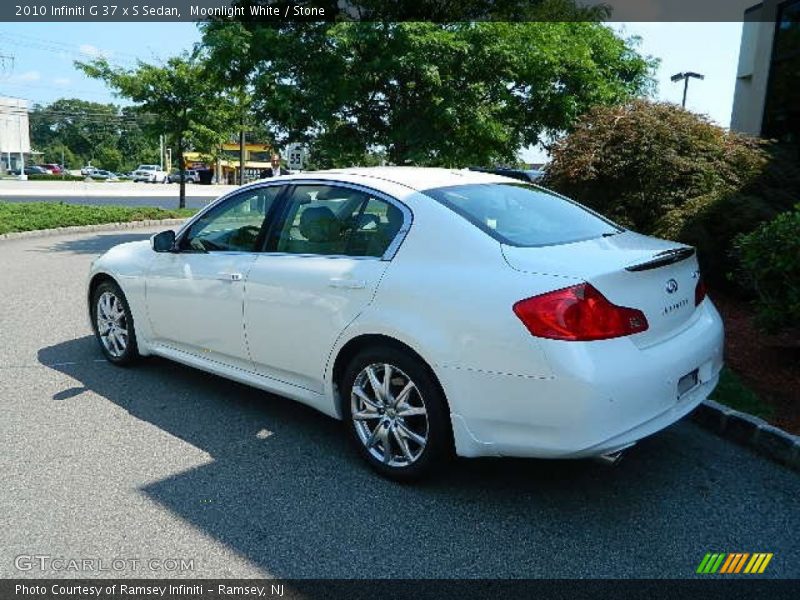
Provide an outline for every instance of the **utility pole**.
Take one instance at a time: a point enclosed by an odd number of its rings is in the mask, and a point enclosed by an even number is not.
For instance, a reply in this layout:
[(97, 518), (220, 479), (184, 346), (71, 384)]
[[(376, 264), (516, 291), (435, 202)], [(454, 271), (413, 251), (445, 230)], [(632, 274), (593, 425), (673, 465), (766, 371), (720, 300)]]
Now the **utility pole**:
[(245, 170), (246, 154), (245, 121), (243, 116), (241, 125), (239, 145), (240, 146), (239, 151), (240, 155), (239, 162), (239, 185), (245, 185)]
[(704, 75), (698, 73), (692, 72), (681, 72), (672, 76), (671, 79), (672, 82), (676, 82), (682, 80), (684, 81), (684, 86), (682, 102), (682, 107), (685, 108), (687, 96), (689, 79), (691, 78), (695, 78), (700, 80), (704, 80)]
[(11, 73), (14, 69), (15, 56), (7, 54), (0, 54), (0, 76), (5, 77), (6, 75)]

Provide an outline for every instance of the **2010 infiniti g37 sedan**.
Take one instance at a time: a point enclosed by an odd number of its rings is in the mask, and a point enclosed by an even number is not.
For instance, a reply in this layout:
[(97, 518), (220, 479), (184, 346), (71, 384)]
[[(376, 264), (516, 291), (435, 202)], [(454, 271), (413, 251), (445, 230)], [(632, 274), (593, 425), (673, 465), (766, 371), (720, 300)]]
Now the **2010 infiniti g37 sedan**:
[(540, 187), (487, 173), (401, 167), (330, 171), (286, 176), (245, 186), (215, 201), (176, 231), (163, 231), (147, 241), (119, 244), (93, 262), (87, 286), (91, 322), (103, 353), (113, 363), (126, 366), (142, 356), (157, 355), (300, 401), (344, 422), (362, 458), (382, 474), (402, 480), (420, 476), (452, 455), (563, 458), (610, 456), (682, 418), (714, 390), (722, 364), (723, 329), (719, 315), (705, 293), (694, 248), (628, 231), (576, 203)]

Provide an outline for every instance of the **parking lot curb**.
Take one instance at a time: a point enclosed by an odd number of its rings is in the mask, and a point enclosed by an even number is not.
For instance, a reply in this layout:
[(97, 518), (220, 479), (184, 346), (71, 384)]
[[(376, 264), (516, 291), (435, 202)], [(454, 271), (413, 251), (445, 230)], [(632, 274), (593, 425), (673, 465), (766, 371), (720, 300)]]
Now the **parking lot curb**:
[(776, 427), (757, 417), (731, 408), (712, 400), (705, 400), (692, 414), (692, 419), (701, 426), (724, 438), (751, 449), (755, 452), (796, 471), (800, 471), (800, 436), (793, 435)]
[(188, 219), (151, 219), (147, 220), (76, 226), (71, 226), (56, 228), (0, 234), (0, 241), (27, 238), (45, 237), (73, 233), (102, 232), (111, 232), (126, 229), (130, 229), (143, 228), (153, 226), (160, 226), (179, 225), (184, 223)]

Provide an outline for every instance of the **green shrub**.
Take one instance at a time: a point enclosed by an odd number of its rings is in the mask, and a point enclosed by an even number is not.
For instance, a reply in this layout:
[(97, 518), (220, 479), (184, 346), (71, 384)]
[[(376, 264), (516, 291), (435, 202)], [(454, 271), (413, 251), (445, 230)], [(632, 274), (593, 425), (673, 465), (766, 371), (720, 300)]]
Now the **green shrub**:
[(43, 202), (0, 202), (0, 234), (62, 227), (161, 219), (186, 218), (197, 212), (193, 209), (178, 209), (170, 210), (153, 207), (131, 207), (111, 205), (98, 206)]
[(795, 209), (781, 214), (771, 221), (763, 224), (749, 234), (738, 236), (735, 241), (734, 252), (739, 261), (741, 278), (755, 292), (756, 298), (755, 303), (758, 319), (761, 325), (770, 331), (800, 326), (800, 203)]
[(86, 177), (67, 174), (62, 175), (58, 174), (31, 174), (27, 176), (27, 180), (34, 181), (83, 181)]
[(724, 130), (703, 117), (671, 104), (637, 100), (621, 106), (592, 108), (580, 119), (572, 132), (552, 147), (552, 163), (547, 168), (545, 184), (599, 211), (622, 225), (643, 233), (676, 240), (696, 246), (703, 271), (711, 279), (721, 283), (733, 268), (730, 253), (735, 236), (751, 231), (761, 223), (792, 207), (800, 198), (800, 168), (794, 151)]
[(726, 367), (721, 371), (719, 383), (709, 398), (737, 410), (745, 412), (763, 418), (770, 418), (774, 413), (773, 408), (761, 399), (752, 389), (745, 385), (737, 374)]

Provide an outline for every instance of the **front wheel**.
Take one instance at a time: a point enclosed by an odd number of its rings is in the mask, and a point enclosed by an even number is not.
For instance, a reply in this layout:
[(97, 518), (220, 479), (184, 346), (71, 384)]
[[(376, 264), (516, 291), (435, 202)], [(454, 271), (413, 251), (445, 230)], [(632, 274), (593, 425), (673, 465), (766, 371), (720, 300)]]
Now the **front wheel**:
[(360, 454), (374, 470), (392, 479), (406, 481), (422, 477), (443, 464), (452, 454), (453, 443), (446, 400), (437, 382), (427, 366), (411, 354), (392, 347), (379, 347), (362, 351), (352, 360), (342, 377), (340, 390), (344, 398), (344, 415), (350, 435)]
[(139, 356), (133, 320), (129, 306), (123, 292), (115, 282), (105, 281), (97, 286), (92, 296), (91, 314), (94, 333), (107, 360), (117, 365), (123, 366), (135, 362)]

